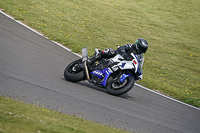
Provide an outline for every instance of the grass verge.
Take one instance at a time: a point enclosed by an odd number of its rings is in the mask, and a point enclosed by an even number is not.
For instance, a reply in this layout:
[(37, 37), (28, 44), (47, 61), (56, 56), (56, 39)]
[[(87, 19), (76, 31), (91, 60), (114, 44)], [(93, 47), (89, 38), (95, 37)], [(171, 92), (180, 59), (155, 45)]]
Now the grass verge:
[(107, 126), (102, 124), (98, 124), (90, 121), (87, 121), (79, 117), (73, 116), (72, 116), (48, 109), (33, 105), (31, 105), (18, 101), (10, 99), (9, 98), (0, 96), (0, 133), (128, 133), (128, 132), (113, 128)]
[(200, 61), (200, 44), (200, 32), (199, 28), (200, 18), (200, 2), (197, 0), (175, 0), (171, 1), (167, 0), (159, 1), (161, 0), (123, 0), (125, 1), (117, 0), (75, 0), (71, 1), (61, 0), (60, 1), (54, 0), (4, 0), (0, 2), (0, 8), (17, 19), (22, 21), (31, 27), (41, 32), (50, 39), (58, 42), (68, 47), (74, 52), (80, 53), (83, 47), (88, 47), (89, 54), (93, 53), (95, 48), (103, 49), (110, 47), (116, 49), (118, 45), (123, 45), (127, 43), (134, 43), (136, 39), (140, 37), (148, 40), (150, 47), (145, 55), (144, 72), (144, 79), (138, 83), (150, 88), (159, 91), (186, 103), (190, 104), (197, 107), (200, 107), (200, 82), (199, 84), (200, 71), (199, 67)]

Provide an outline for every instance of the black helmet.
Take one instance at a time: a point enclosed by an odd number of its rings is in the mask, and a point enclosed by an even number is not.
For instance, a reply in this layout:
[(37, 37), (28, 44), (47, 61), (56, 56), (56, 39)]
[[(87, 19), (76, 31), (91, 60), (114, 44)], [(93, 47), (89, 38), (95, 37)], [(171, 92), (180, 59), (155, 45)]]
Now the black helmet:
[(138, 38), (135, 43), (136, 53), (139, 54), (143, 54), (147, 51), (148, 47), (148, 43), (145, 39), (139, 38)]

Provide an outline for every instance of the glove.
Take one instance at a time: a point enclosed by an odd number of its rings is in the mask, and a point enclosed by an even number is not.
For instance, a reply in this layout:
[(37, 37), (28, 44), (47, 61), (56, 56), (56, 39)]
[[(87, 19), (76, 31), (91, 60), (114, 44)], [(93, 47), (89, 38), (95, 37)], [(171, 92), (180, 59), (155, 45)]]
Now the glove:
[(133, 58), (132, 56), (127, 54), (125, 50), (125, 47), (123, 46), (119, 46), (117, 50), (120, 54), (125, 60), (131, 61)]
[(127, 53), (122, 53), (122, 56), (125, 60), (130, 61), (133, 59), (132, 56), (128, 56)]
[(130, 56), (128, 57), (123, 58), (128, 61), (132, 61), (133, 58)]

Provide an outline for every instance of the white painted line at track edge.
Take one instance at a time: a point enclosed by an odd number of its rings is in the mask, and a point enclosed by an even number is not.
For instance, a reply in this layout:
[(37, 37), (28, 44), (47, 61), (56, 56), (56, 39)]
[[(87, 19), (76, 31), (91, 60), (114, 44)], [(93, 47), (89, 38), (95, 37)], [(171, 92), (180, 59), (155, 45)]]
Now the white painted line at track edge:
[(170, 97), (157, 92), (143, 86), (136, 83), (135, 85), (137, 85), (139, 87), (151, 92), (164, 97), (171, 100), (175, 101), (184, 105), (194, 108), (198, 110), (200, 110), (200, 108), (198, 108), (194, 106), (188, 104), (175, 99)]
[[(137, 85), (139, 87), (151, 92), (164, 97), (177, 102), (187, 106), (191, 107), (195, 109), (200, 110), (200, 108), (195, 107), (186, 103), (180, 101), (170, 97), (157, 92), (143, 86), (136, 83), (135, 85)], [(39, 35), (49, 40), (49, 39), (42, 34), (26, 25), (19, 21), (14, 19), (14, 18), (8, 15), (2, 11), (0, 9), (0, 13), (1, 13), (11, 19), (25, 27)], [(50, 40), (50, 41), (59, 46), (63, 48), (68, 51), (69, 51), (74, 54), (80, 57), (82, 57), (76, 53), (72, 52), (71, 50), (64, 46), (54, 41)]]

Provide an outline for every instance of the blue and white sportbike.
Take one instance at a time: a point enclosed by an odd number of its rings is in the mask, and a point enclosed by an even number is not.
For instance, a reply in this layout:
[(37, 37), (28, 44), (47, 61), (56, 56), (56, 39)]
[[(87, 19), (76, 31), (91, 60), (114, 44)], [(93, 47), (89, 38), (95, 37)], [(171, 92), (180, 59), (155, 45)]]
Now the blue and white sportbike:
[(64, 72), (64, 76), (66, 80), (73, 82), (78, 82), (83, 80), (87, 80), (91, 83), (99, 87), (105, 88), (109, 94), (117, 96), (120, 95), (124, 94), (131, 90), (133, 87), (135, 82), (142, 79), (142, 74), (143, 74), (142, 70), (142, 66), (144, 61), (144, 57), (141, 55), (136, 55), (132, 53), (131, 56), (132, 56), (132, 60), (127, 61), (119, 54), (112, 58), (99, 60), (90, 66), (88, 62), (87, 64), (88, 57), (87, 53), (87, 49), (86, 47), (82, 49), (82, 59), (79, 59), (74, 61), (67, 66)]

